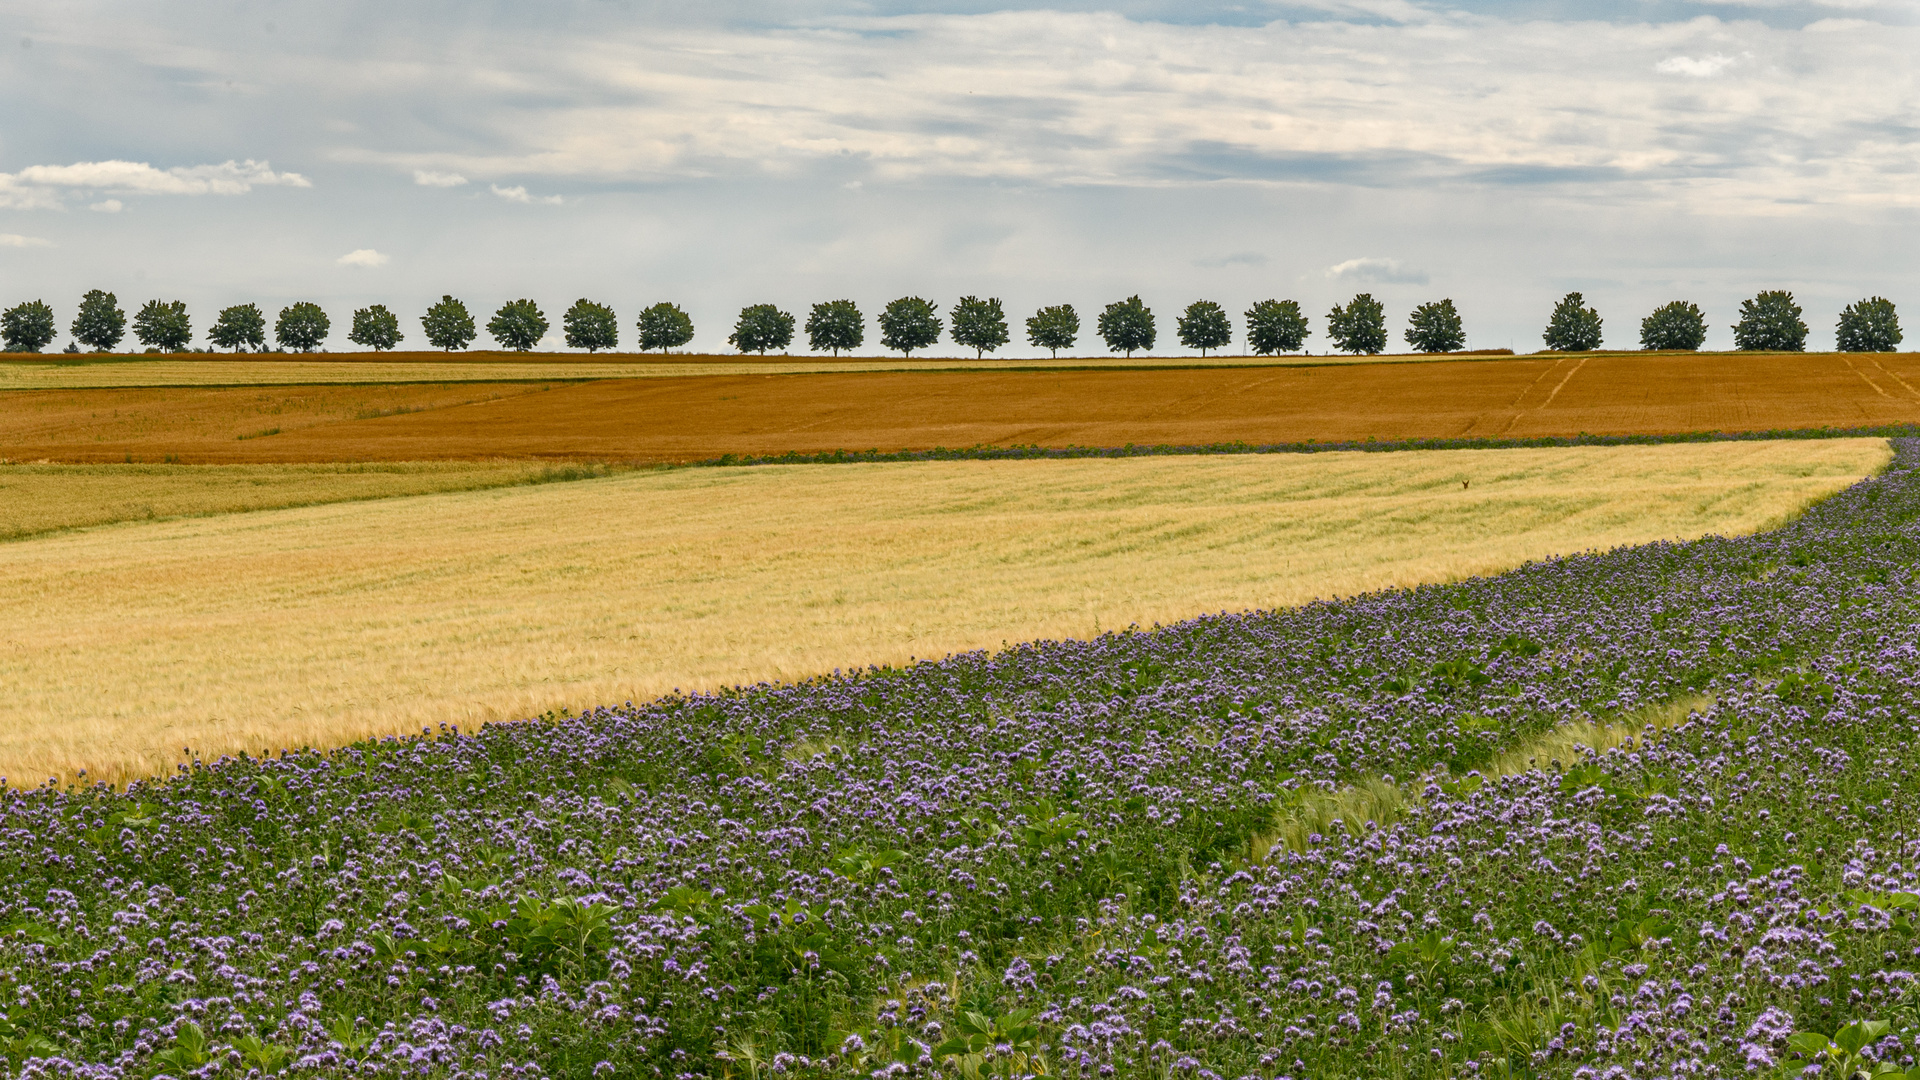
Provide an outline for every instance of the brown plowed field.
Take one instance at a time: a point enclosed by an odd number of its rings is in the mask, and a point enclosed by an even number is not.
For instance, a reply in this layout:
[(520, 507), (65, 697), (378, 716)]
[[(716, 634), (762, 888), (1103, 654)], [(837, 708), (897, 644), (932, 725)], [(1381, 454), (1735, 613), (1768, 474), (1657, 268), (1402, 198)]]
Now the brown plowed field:
[(1318, 367), (890, 373), (750, 374), (559, 383), (13, 391), (0, 396), (0, 459), (69, 461), (298, 462), (515, 458), (681, 461), (735, 454), (973, 446), (980, 444), (1097, 445), (1617, 434), (1845, 427), (1920, 421), (1920, 356), (1893, 355), (1574, 355), (1496, 360)]

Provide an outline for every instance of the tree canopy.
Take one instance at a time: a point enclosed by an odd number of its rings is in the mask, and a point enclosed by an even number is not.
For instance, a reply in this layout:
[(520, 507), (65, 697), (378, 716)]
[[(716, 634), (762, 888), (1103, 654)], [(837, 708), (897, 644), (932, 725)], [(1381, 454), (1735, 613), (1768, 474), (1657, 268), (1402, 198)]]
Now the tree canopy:
[(1802, 311), (1790, 291), (1771, 290), (1761, 292), (1751, 299), (1742, 302), (1740, 321), (1734, 326), (1735, 348), (1744, 351), (1803, 352), (1809, 326), (1801, 319)]
[(276, 341), (281, 347), (300, 352), (310, 352), (318, 348), (326, 339), (330, 331), (330, 319), (318, 305), (310, 302), (296, 302), (281, 311), (276, 319), (274, 331)]
[(209, 340), (214, 346), (238, 351), (244, 349), (263, 350), (266, 344), (266, 324), (263, 313), (255, 303), (230, 306), (221, 310), (215, 323), (208, 333)]
[(840, 351), (859, 348), (864, 343), (864, 316), (853, 300), (842, 299), (813, 304), (805, 329), (809, 338), (809, 346), (812, 351), (832, 351), (836, 357)]
[(543, 339), (550, 325), (544, 314), (534, 301), (524, 298), (507, 302), (498, 309), (487, 325), (488, 332), (502, 348), (516, 351), (528, 351)]
[(1578, 290), (1569, 293), (1556, 304), (1543, 335), (1545, 346), (1551, 351), (1589, 351), (1599, 348), (1602, 342), (1602, 319), (1596, 309), (1585, 306), (1584, 296)]
[(108, 351), (118, 344), (124, 335), (127, 321), (125, 314), (118, 306), (114, 293), (93, 289), (84, 294), (75, 318), (70, 328), (70, 333), (77, 343), (97, 351)]
[(1464, 348), (1465, 340), (1462, 319), (1449, 297), (1440, 301), (1424, 303), (1415, 308), (1410, 315), (1404, 335), (1409, 347), (1419, 353), (1449, 353)]
[(976, 349), (976, 360), (986, 352), (992, 352), (1009, 341), (1009, 331), (1001, 300), (997, 298), (982, 299), (969, 295), (961, 298), (951, 311), (951, 335), (956, 344)]
[(1027, 336), (1032, 345), (1049, 349), (1052, 356), (1057, 357), (1058, 349), (1074, 347), (1080, 328), (1080, 320), (1077, 312), (1071, 304), (1044, 306), (1026, 320)]
[(1368, 293), (1355, 295), (1345, 306), (1334, 306), (1327, 319), (1329, 339), (1340, 349), (1351, 354), (1375, 355), (1384, 350), (1388, 340), (1382, 304)]
[(909, 356), (913, 350), (928, 348), (938, 342), (943, 326), (936, 306), (916, 295), (897, 299), (887, 304), (878, 318), (881, 334), (880, 341), (883, 347)]
[(1157, 338), (1154, 315), (1137, 294), (1126, 299), (1107, 304), (1098, 320), (1098, 332), (1110, 351), (1124, 352), (1129, 358), (1134, 350), (1151, 350)]
[(1207, 300), (1197, 300), (1188, 306), (1176, 322), (1177, 337), (1184, 346), (1199, 349), (1204, 357), (1209, 350), (1225, 347), (1231, 342), (1232, 329), (1229, 317), (1220, 304)]
[(667, 349), (684, 345), (691, 341), (694, 335), (694, 325), (689, 315), (675, 304), (668, 302), (659, 302), (644, 309), (638, 317), (636, 325), (638, 346), (644, 351), (658, 349), (664, 354)]
[(1249, 349), (1257, 355), (1270, 355), (1300, 350), (1311, 333), (1308, 320), (1296, 301), (1268, 299), (1255, 303), (1245, 314)]
[(772, 304), (756, 304), (742, 309), (733, 332), (727, 340), (741, 352), (757, 352), (764, 355), (770, 349), (786, 349), (794, 339), (795, 317)]
[(1903, 339), (1895, 305), (1891, 301), (1876, 296), (1856, 302), (1843, 310), (1837, 323), (1837, 348), (1844, 352), (1893, 352)]
[(448, 351), (466, 348), (476, 337), (475, 321), (462, 301), (444, 294), (442, 300), (431, 306), (421, 318), (424, 333), (430, 345)]
[(1707, 333), (1707, 323), (1704, 315), (1696, 304), (1675, 300), (1659, 307), (1644, 319), (1641, 326), (1641, 346), (1643, 350), (1666, 351), (1696, 351), (1704, 344)]
[(185, 351), (192, 339), (191, 322), (183, 301), (149, 300), (134, 316), (132, 324), (136, 339), (150, 349), (168, 353)]
[(51, 343), (57, 333), (55, 317), (51, 307), (42, 301), (34, 300), (16, 305), (0, 315), (0, 340), (7, 352), (38, 353)]
[(397, 316), (383, 305), (377, 304), (354, 311), (348, 338), (351, 342), (379, 351), (393, 349), (403, 337)]
[(586, 349), (591, 353), (616, 347), (618, 343), (617, 317), (611, 307), (580, 298), (564, 313), (562, 321), (565, 341), (569, 347)]

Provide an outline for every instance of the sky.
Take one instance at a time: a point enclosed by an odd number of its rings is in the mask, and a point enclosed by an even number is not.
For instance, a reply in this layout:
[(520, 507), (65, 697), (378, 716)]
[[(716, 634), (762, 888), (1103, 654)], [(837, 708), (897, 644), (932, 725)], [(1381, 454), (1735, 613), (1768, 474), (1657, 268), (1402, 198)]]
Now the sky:
[(694, 316), (696, 349), (720, 351), (742, 305), (772, 302), (804, 319), (811, 303), (851, 297), (869, 314), (868, 354), (880, 352), (870, 316), (893, 297), (1002, 297), (1015, 327), (1006, 355), (1034, 355), (1019, 322), (1041, 304), (1073, 303), (1084, 319), (1080, 355), (1105, 355), (1092, 327), (1101, 306), (1138, 293), (1158, 314), (1161, 354), (1179, 355), (1173, 321), (1188, 302), (1209, 298), (1237, 314), (1262, 298), (1296, 299), (1313, 319), (1309, 350), (1326, 351), (1325, 312), (1361, 291), (1385, 302), (1395, 347), (1413, 305), (1449, 297), (1462, 313), (1470, 347), (1534, 351), (1554, 301), (1576, 289), (1604, 316), (1607, 346), (1637, 347), (1640, 318), (1670, 299), (1697, 302), (1710, 318), (1709, 348), (1729, 348), (1740, 301), (1762, 289), (1791, 289), (1805, 309), (1813, 347), (1829, 347), (1840, 308), (1877, 294), (1920, 316), (1920, 0), (1617, 0), (1072, 2), (1038, 5), (940, 0), (742, 2), (330, 0), (326, 5), (196, 0), (9, 0), (0, 18), (0, 306), (43, 298), (65, 329), (84, 290), (111, 289), (129, 310), (148, 299), (185, 300), (199, 340), (221, 306), (317, 301), (332, 315), (338, 351), (354, 308), (382, 302), (400, 314), (410, 344), (423, 347), (417, 316), (445, 293), (461, 298), (480, 318), (514, 298), (534, 298), (556, 327), (542, 347), (560, 349), (560, 311), (582, 296), (618, 310), (626, 344), (641, 306), (673, 300)]

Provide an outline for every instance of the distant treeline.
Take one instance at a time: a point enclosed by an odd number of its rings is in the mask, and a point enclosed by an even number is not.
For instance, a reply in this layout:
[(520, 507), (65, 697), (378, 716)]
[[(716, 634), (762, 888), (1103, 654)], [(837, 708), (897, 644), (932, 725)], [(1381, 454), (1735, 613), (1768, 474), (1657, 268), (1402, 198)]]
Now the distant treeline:
[[(905, 356), (938, 343), (944, 330), (954, 343), (984, 356), (1009, 343), (1009, 324), (1000, 299), (965, 296), (953, 305), (944, 322), (937, 304), (909, 295), (886, 304), (877, 317), (880, 345)], [(1765, 291), (1742, 303), (1734, 341), (1739, 350), (1804, 351), (1808, 328), (1790, 291)], [(1246, 346), (1254, 355), (1301, 351), (1313, 331), (1294, 300), (1263, 300), (1243, 312)], [(1379, 354), (1390, 343), (1384, 307), (1365, 292), (1328, 312), (1325, 332), (1335, 348), (1351, 354)], [(1890, 352), (1903, 340), (1894, 304), (1874, 296), (1850, 305), (1839, 315), (1838, 349), (1851, 352)], [(112, 350), (122, 341), (130, 322), (113, 293), (93, 289), (83, 297), (70, 328), (69, 352)], [(1707, 338), (1707, 319), (1696, 304), (1673, 300), (1642, 319), (1640, 345), (1647, 350), (1698, 350)], [(814, 303), (804, 326), (810, 350), (839, 353), (865, 344), (867, 318), (853, 300)], [(184, 302), (150, 300), (130, 318), (133, 335), (150, 352), (175, 353), (190, 349), (194, 332)], [(1461, 317), (1450, 298), (1418, 305), (1409, 315), (1403, 338), (1415, 353), (1449, 353), (1466, 347)], [(1151, 350), (1158, 339), (1154, 314), (1137, 295), (1106, 305), (1097, 319), (1097, 333), (1111, 352)], [(1554, 306), (1542, 338), (1550, 351), (1587, 351), (1602, 345), (1602, 317), (1574, 291)], [(795, 339), (796, 317), (771, 303), (743, 307), (727, 341), (742, 353), (787, 349)], [(612, 307), (582, 298), (560, 316), (567, 346), (595, 352), (618, 347), (621, 327)], [(317, 304), (299, 301), (282, 309), (272, 323), (272, 340), (280, 350), (309, 352), (321, 347), (331, 333), (331, 319)], [(0, 338), (9, 352), (40, 352), (55, 339), (54, 310), (37, 300), (16, 305), (0, 315)], [(222, 309), (205, 337), (213, 348), (259, 352), (268, 348), (267, 316), (256, 304), (240, 304)], [(500, 306), (485, 328), (501, 348), (523, 351), (537, 346), (551, 326), (536, 302), (521, 298)], [(1217, 302), (1198, 299), (1175, 319), (1179, 343), (1204, 354), (1230, 345), (1234, 330), (1229, 313)], [(686, 345), (695, 335), (691, 317), (675, 303), (659, 302), (640, 311), (634, 327), (640, 351), (664, 351)], [(476, 321), (463, 302), (449, 295), (432, 305), (419, 319), (428, 346), (449, 351), (468, 348), (477, 336)], [(1053, 353), (1074, 347), (1081, 334), (1081, 316), (1070, 303), (1043, 307), (1024, 321), (1028, 342)], [(374, 351), (396, 348), (404, 338), (399, 317), (383, 304), (355, 310), (346, 339)]]

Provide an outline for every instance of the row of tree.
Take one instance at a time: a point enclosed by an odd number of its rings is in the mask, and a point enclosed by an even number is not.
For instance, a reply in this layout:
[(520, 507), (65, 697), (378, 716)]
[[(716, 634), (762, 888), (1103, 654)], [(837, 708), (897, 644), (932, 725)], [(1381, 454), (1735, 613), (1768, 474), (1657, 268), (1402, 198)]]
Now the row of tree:
[[(911, 295), (888, 303), (877, 317), (880, 345), (904, 355), (936, 345), (945, 329), (953, 342), (982, 356), (1009, 343), (1009, 327), (1001, 299), (963, 296), (943, 320), (937, 305)], [(1790, 291), (1765, 291), (1743, 303), (1734, 341), (1740, 350), (1804, 351), (1808, 328)], [(1244, 312), (1248, 349), (1259, 356), (1299, 351), (1312, 332), (1307, 318), (1293, 300), (1264, 300)], [(1364, 292), (1327, 314), (1327, 335), (1337, 349), (1354, 354), (1379, 354), (1389, 345), (1384, 306)], [(1891, 351), (1903, 340), (1895, 306), (1874, 296), (1850, 305), (1841, 314), (1836, 334), (1841, 351)], [(1642, 349), (1697, 351), (1707, 338), (1706, 317), (1695, 304), (1676, 300), (1657, 309), (1640, 324)], [(851, 299), (814, 304), (804, 327), (811, 350), (839, 353), (865, 344), (866, 317)], [(1112, 353), (1151, 350), (1158, 339), (1154, 314), (1137, 295), (1106, 305), (1097, 320), (1097, 333)], [(1466, 347), (1461, 317), (1450, 298), (1418, 305), (1410, 314), (1403, 339), (1417, 353), (1447, 353)], [(727, 342), (743, 353), (786, 350), (795, 339), (796, 317), (770, 303), (743, 307)], [(84, 296), (69, 331), (76, 345), (107, 352), (119, 344), (130, 322), (113, 294), (95, 289)], [(1542, 338), (1549, 350), (1584, 351), (1601, 347), (1603, 319), (1576, 291), (1556, 304)], [(151, 351), (185, 352), (194, 337), (184, 302), (152, 300), (130, 319), (134, 336)], [(621, 330), (613, 308), (582, 298), (565, 311), (561, 320), (566, 345), (594, 352), (617, 347)], [(0, 338), (9, 352), (39, 352), (55, 339), (55, 316), (48, 304), (31, 300), (0, 313)], [(535, 301), (521, 299), (502, 304), (485, 327), (501, 348), (528, 351), (545, 337), (551, 325)], [(1205, 354), (1232, 343), (1233, 323), (1221, 304), (1203, 299), (1190, 304), (1175, 321), (1180, 344)], [(272, 339), (280, 349), (305, 352), (319, 348), (329, 336), (332, 321), (318, 305), (301, 301), (282, 309), (272, 324)], [(223, 308), (206, 337), (215, 348), (258, 351), (268, 347), (267, 316), (253, 303)], [(462, 301), (446, 295), (419, 318), (428, 345), (449, 351), (468, 348), (477, 336), (476, 321)], [(639, 349), (667, 351), (693, 340), (692, 318), (676, 304), (661, 302), (641, 310), (635, 326)], [(1028, 341), (1055, 354), (1077, 344), (1081, 319), (1071, 304), (1042, 307), (1025, 321)], [(347, 340), (374, 350), (394, 349), (403, 339), (399, 317), (382, 304), (355, 310)]]

